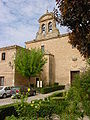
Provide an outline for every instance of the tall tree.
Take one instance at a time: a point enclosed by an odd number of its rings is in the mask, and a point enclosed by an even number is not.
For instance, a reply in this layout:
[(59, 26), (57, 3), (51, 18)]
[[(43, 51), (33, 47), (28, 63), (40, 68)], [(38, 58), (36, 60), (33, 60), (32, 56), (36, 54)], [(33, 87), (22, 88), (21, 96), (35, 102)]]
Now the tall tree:
[(33, 49), (29, 50), (22, 48), (18, 49), (18, 50), (16, 54), (16, 57), (14, 63), (15, 63), (15, 67), (17, 71), (18, 72), (23, 76), (28, 78), (30, 83), (30, 78), (33, 77), (34, 77), (40, 74), (40, 73), (43, 69), (43, 67), (46, 62), (46, 58), (44, 57), (44, 53), (39, 49), (35, 50), (37, 49)]
[(55, 15), (56, 19), (61, 25), (66, 26), (72, 31), (69, 35), (70, 41), (69, 41), (72, 45), (76, 46), (78, 50), (79, 50), (82, 55), (86, 56), (90, 55), (90, 0), (56, 0), (57, 9), (54, 10)]

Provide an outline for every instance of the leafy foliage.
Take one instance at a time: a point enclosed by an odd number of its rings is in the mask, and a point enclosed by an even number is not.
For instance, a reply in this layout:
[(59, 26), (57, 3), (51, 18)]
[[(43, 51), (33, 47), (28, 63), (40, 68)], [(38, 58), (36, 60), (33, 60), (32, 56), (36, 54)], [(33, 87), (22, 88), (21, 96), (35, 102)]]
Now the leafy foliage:
[(69, 41), (72, 45), (77, 46), (77, 48), (80, 52), (82, 55), (86, 56), (90, 55), (90, 4), (89, 0), (56, 0), (56, 4), (58, 8), (54, 10), (56, 19), (61, 25), (66, 26), (72, 31), (69, 35), (70, 39), (70, 41)]
[(28, 105), (27, 102), (27, 95), (21, 95), (20, 100), (20, 102), (16, 101), (16, 105), (15, 108), (18, 115), (18, 116), (22, 117), (20, 116), (24, 117), (26, 113), (25, 113)]
[(46, 58), (44, 58), (44, 55), (40, 49), (36, 49), (38, 50), (34, 49), (29, 50), (22, 48), (20, 50), (19, 48), (16, 54), (15, 63), (16, 70), (22, 75), (30, 79), (30, 77), (33, 77), (39, 74), (40, 74), (40, 73), (43, 69), (43, 67), (46, 62)]
[(33, 117), (30, 119), (30, 117), (20, 117), (18, 118), (13, 115), (11, 116), (6, 117), (6, 119), (5, 120), (38, 120), (34, 117)]
[(67, 100), (69, 104), (66, 109), (65, 111), (67, 111), (67, 115), (77, 116), (74, 118), (83, 118), (84, 116), (85, 115), (90, 116), (90, 109), (89, 111), (90, 107), (90, 70), (87, 71), (80, 76), (76, 76), (75, 81), (74, 79), (73, 85), (70, 89), (68, 93), (67, 97), (66, 101)]

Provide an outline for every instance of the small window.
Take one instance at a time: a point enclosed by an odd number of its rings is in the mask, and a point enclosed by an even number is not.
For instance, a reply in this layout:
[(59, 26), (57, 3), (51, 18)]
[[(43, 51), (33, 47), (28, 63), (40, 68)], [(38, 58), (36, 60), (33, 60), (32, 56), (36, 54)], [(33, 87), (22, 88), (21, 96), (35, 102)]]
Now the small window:
[(48, 25), (48, 31), (51, 32), (52, 32), (52, 22), (49, 22)]
[(2, 60), (5, 60), (5, 53), (2, 53)]
[(0, 77), (0, 86), (4, 86), (4, 77)]
[(41, 48), (42, 52), (44, 52), (44, 45), (42, 45)]
[(46, 34), (45, 33), (45, 24), (43, 24), (42, 27), (42, 33)]

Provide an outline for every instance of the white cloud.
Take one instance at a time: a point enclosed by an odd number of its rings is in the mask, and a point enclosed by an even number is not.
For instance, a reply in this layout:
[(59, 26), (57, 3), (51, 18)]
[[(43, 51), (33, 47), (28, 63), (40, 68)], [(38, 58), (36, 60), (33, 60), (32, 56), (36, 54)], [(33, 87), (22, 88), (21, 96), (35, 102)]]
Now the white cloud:
[(0, 0), (0, 23), (8, 23), (16, 19), (15, 18), (15, 17), (10, 14), (8, 9), (5, 7), (4, 7), (2, 2)]
[[(47, 8), (48, 8), (49, 11), (52, 11), (55, 5), (55, 0), (0, 0), (0, 47), (1, 47), (14, 44), (23, 45), (24, 47), (24, 42), (30, 40), (34, 39), (36, 37), (36, 33), (37, 33), (39, 27), (38, 20), (41, 16), (42, 15), (45, 13)], [(65, 31), (63, 30), (62, 30), (63, 32)]]

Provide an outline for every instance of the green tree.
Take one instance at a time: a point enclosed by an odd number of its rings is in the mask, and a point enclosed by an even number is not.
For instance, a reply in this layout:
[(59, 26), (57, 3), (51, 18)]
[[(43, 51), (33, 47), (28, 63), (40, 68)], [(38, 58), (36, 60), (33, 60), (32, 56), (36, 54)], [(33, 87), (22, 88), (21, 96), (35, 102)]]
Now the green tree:
[(33, 77), (34, 77), (40, 74), (41, 72), (42, 70), (43, 72), (43, 67), (47, 60), (46, 59), (44, 56), (44, 53), (39, 49), (35, 50), (37, 49), (34, 49), (28, 50), (24, 48), (21, 48), (17, 50), (15, 61), (14, 60), (16, 71), (18, 72), (23, 76), (28, 78), (30, 83), (30, 78)]
[(72, 45), (76, 46), (78, 50), (79, 50), (81, 54), (88, 57), (90, 54), (90, 1), (88, 0), (56, 0), (56, 4), (58, 8), (54, 10), (56, 19), (61, 25), (66, 26), (71, 30), (71, 33), (69, 35), (70, 41), (69, 41)]

